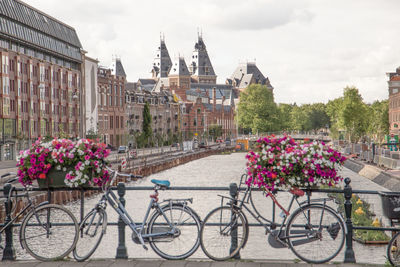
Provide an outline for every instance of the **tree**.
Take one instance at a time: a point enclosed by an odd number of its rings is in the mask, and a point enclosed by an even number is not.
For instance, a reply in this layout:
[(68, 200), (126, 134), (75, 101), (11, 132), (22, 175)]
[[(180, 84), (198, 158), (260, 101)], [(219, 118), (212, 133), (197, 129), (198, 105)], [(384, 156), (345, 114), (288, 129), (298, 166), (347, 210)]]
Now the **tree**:
[(278, 103), (279, 118), (280, 126), (279, 124), (279, 129), (283, 131), (288, 131), (292, 130), (291, 117), (291, 112), (295, 105), (280, 103), (279, 105)]
[(383, 100), (385, 101), (375, 101), (370, 107), (370, 114), (368, 130), (369, 135), (376, 141), (374, 142), (378, 142), (380, 143), (383, 139), (385, 135), (389, 133), (389, 120), (388, 111), (389, 109), (388, 104), (388, 100)]
[(214, 124), (215, 125), (209, 125), (208, 130), (208, 135), (212, 137), (215, 142), (216, 138), (220, 137), (222, 134), (222, 125), (218, 125)]
[(343, 97), (342, 97), (334, 99), (328, 102), (326, 106), (326, 112), (329, 117), (330, 121), (330, 135), (332, 138), (339, 139), (340, 137), (340, 130), (344, 130), (344, 126), (342, 117), (338, 116), (340, 115), (343, 104)]
[(326, 106), (322, 103), (315, 103), (310, 106), (310, 111), (309, 115), (310, 125), (312, 130), (318, 130), (325, 127), (330, 124), (330, 119), (327, 113), (326, 112)]
[(152, 119), (151, 117), (149, 104), (147, 101), (144, 106), (143, 113), (142, 112), (143, 117), (142, 130), (143, 128), (142, 136), (142, 140), (146, 140), (145, 141), (149, 146), (149, 139), (152, 138), (152, 126), (151, 128)]
[(369, 110), (367, 106), (364, 102), (356, 87), (344, 87), (343, 105), (340, 113), (340, 117), (342, 117), (344, 127), (348, 138), (351, 143), (355, 143), (361, 139), (366, 133), (368, 128)]
[(251, 128), (253, 132), (265, 132), (274, 131), (279, 129), (279, 116), (278, 109), (273, 97), (272, 91), (265, 86), (258, 84), (253, 84), (248, 87), (241, 93), (240, 97), (240, 101), (238, 105), (237, 116), (237, 121), (239, 126), (243, 128)]

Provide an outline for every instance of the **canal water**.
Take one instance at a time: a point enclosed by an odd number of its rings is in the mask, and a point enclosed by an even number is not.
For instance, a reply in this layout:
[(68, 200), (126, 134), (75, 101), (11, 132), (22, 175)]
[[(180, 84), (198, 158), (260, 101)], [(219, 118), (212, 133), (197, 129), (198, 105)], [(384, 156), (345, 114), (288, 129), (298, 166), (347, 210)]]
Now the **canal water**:
[[(244, 172), (246, 161), (244, 153), (233, 153), (229, 155), (215, 155), (193, 161), (128, 184), (130, 186), (152, 186), (151, 179), (169, 179), (172, 186), (205, 186), (228, 187), (230, 183), (239, 183), (240, 177)], [(246, 246), (241, 252), (242, 259), (271, 259), (276, 260), (283, 259), (288, 260), (297, 258), (288, 248), (273, 249), (268, 243), (264, 228), (251, 226), (249, 239)], [(193, 198), (192, 208), (198, 213), (201, 218), (205, 217), (210, 210), (220, 205), (221, 199), (218, 195), (229, 195), (229, 191), (160, 191), (160, 200), (170, 198)], [(125, 198), (127, 209), (135, 221), (141, 222), (149, 202), (151, 191), (143, 191), (127, 191)], [(366, 246), (353, 242), (357, 262), (367, 263), (385, 264), (385, 254), (386, 246)], [(97, 258), (115, 258), (118, 242), (117, 226), (109, 226), (105, 235), (100, 245), (92, 257)], [(132, 242), (130, 229), (126, 227), (126, 243), (129, 258), (159, 258), (151, 249), (147, 251)], [(353, 188), (359, 189), (386, 190), (347, 169), (342, 170), (342, 176), (352, 178)], [(262, 207), (262, 215), (272, 218), (272, 204), (270, 199), (262, 196), (261, 192), (254, 192), (256, 207)], [(380, 198), (376, 197), (364, 197), (369, 201), (377, 216), (382, 216)], [(85, 213), (89, 211), (97, 202), (100, 197), (94, 196), (85, 201)], [(291, 194), (280, 192), (277, 197), (280, 203), (286, 206)], [(117, 216), (112, 208), (108, 206), (108, 222), (117, 222)], [(79, 202), (67, 205), (79, 219)], [(21, 251), (16, 240), (15, 245), (18, 252), (18, 259), (30, 257)], [(191, 258), (206, 258), (200, 247), (199, 249)], [(332, 262), (343, 262), (344, 256), (344, 250), (335, 258)], [(255, 221), (248, 215), (250, 222)], [(277, 215), (278, 223), (281, 218)], [(319, 197), (315, 193), (312, 197)]]

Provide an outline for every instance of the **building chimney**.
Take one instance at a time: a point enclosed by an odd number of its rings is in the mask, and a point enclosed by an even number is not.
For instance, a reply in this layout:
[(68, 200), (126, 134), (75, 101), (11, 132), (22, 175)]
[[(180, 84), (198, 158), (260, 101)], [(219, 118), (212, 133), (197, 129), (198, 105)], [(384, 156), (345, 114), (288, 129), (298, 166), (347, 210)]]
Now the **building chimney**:
[(213, 95), (212, 93), (213, 101), (213, 111), (217, 110), (216, 109), (216, 89), (214, 86), (213, 91)]

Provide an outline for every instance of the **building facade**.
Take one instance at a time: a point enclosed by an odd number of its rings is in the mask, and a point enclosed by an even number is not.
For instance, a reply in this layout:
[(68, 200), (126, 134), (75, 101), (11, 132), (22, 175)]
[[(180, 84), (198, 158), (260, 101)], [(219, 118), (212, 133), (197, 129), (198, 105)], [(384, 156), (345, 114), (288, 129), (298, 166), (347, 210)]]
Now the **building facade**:
[(125, 97), (126, 75), (120, 59), (115, 59), (115, 60), (110, 68), (102, 67), (98, 67), (97, 77), (98, 109), (98, 134), (103, 142), (113, 147), (117, 147), (121, 145), (125, 145), (127, 138), (125, 102)]
[(82, 59), (83, 55), (81, 44), (77, 35), (73, 28), (34, 8), (20, 1), (14, 0), (0, 1), (0, 57), (1, 63), (0, 74), (1, 90), (0, 127), (1, 133), (0, 140), (0, 160), (8, 160), (15, 159), (15, 151), (27, 148), (31, 142), (40, 137), (62, 136), (79, 137), (82, 132), (82, 125), (80, 124), (81, 106)]
[(398, 67), (395, 72), (389, 73), (387, 74), (389, 79), (388, 82), (389, 104), (389, 119), (390, 127), (389, 129), (391, 134), (399, 135), (400, 133), (400, 67)]

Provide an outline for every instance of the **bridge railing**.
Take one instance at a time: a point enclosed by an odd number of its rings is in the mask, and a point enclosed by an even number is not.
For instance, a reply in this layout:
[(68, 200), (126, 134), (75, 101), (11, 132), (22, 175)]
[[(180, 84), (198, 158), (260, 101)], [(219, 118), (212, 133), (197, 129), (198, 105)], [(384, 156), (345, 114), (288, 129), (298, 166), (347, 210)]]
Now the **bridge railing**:
[[(345, 252), (344, 263), (352, 263), (356, 262), (353, 247), (353, 230), (361, 229), (366, 230), (393, 231), (400, 231), (400, 228), (390, 227), (369, 227), (353, 225), (352, 216), (352, 204), (351, 199), (353, 194), (358, 194), (377, 195), (381, 192), (370, 190), (353, 190), (350, 184), (350, 179), (346, 177), (344, 189), (308, 189), (308, 193), (312, 192), (325, 193), (336, 193), (343, 194), (344, 198), (344, 221), (347, 229), (345, 247)], [(243, 187), (238, 188), (237, 183), (233, 183), (228, 187), (205, 187), (179, 186), (171, 187), (165, 190), (172, 191), (228, 191), (231, 196), (236, 196), (238, 192), (247, 189)], [(52, 203), (52, 193), (58, 191), (80, 191), (80, 221), (84, 219), (85, 192), (90, 191), (101, 191), (96, 187), (91, 188), (64, 188), (46, 189), (32, 188), (32, 191), (43, 191), (47, 192), (47, 200)], [(125, 224), (120, 217), (118, 222), (108, 222), (108, 225), (118, 227), (118, 245), (115, 258), (127, 259), (127, 250), (125, 242)], [(16, 260), (13, 238), (12, 228), (21, 225), (16, 222), (5, 229), (5, 234), (9, 236), (6, 240), (5, 248), (13, 248), (4, 251), (2, 260)], [(155, 189), (151, 186), (126, 186), (124, 182), (119, 182), (117, 186), (112, 187), (112, 190), (117, 190), (121, 203), (125, 204), (125, 198), (126, 190), (144, 190), (149, 191)], [(275, 203), (273, 202), (272, 212), (273, 212), (272, 220), (275, 224)], [(6, 186), (1, 189), (6, 197)], [(250, 224), (251, 227), (262, 226), (257, 224)], [(255, 188), (251, 191), (262, 191), (259, 189)], [(11, 214), (6, 214), (6, 218), (10, 218)], [(22, 188), (17, 188), (16, 191), (22, 191)], [(386, 192), (390, 194), (394, 192)], [(5, 210), (11, 210), (7, 208)], [(8, 222), (7, 221), (2, 226)]]

